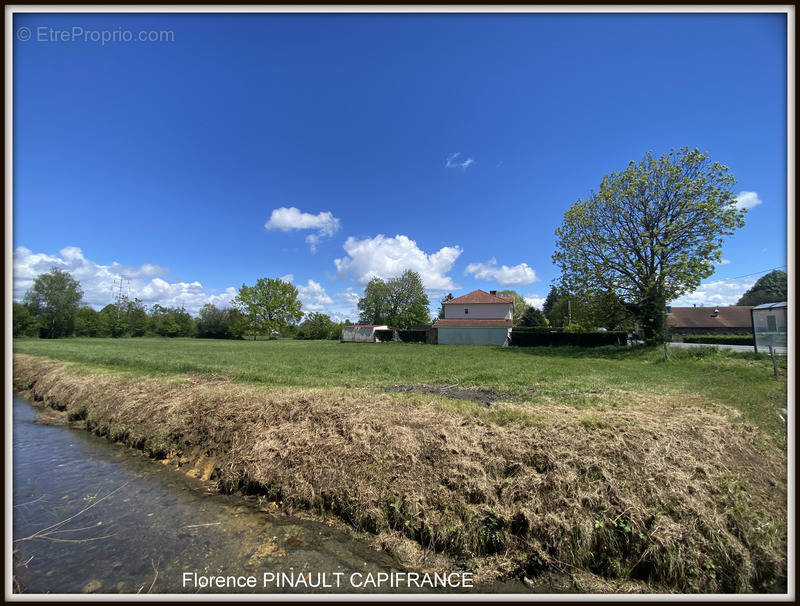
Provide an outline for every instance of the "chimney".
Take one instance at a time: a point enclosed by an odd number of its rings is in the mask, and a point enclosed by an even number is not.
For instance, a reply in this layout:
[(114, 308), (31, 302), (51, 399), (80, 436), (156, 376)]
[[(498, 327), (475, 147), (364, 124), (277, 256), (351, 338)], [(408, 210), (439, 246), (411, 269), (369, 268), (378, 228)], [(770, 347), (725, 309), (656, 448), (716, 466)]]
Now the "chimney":
[(490, 293), (491, 295), (496, 296), (497, 296), (497, 290), (491, 290)]
[(719, 309), (717, 308), (715, 308), (713, 313), (712, 316), (713, 317), (718, 317), (719, 315)]

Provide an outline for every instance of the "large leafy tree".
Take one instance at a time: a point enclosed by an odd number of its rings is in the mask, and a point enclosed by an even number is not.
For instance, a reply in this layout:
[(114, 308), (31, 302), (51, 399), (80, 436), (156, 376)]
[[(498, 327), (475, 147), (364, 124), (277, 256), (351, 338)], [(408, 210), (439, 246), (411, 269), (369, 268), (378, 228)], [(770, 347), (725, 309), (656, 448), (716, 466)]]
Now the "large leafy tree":
[(378, 325), (389, 324), (389, 300), (390, 294), (388, 284), (381, 279), (376, 277), (370, 280), (367, 284), (364, 290), (364, 295), (358, 300), (359, 322), (362, 324), (369, 324)]
[(548, 317), (551, 311), (562, 295), (558, 289), (555, 285), (551, 285), (550, 290), (543, 304), (542, 309), (543, 313)]
[(241, 338), (244, 327), (243, 316), (237, 309), (229, 308), (219, 308), (212, 304), (208, 303), (202, 307), (196, 320), (197, 336), (201, 338), (232, 339), (236, 339)]
[(429, 299), (425, 292), (421, 277), (417, 272), (406, 270), (398, 277), (390, 279), (387, 283), (390, 293), (390, 325), (399, 328), (407, 328), (411, 326), (430, 323)]
[(54, 267), (50, 272), (38, 275), (32, 286), (25, 295), (24, 302), (38, 325), (40, 337), (45, 338), (58, 338), (72, 335), (74, 327), (74, 319), (83, 295), (80, 285), (69, 273)]
[(301, 303), (298, 299), (298, 292), (296, 287), (290, 283), (279, 279), (261, 278), (252, 286), (242, 285), (237, 296), (232, 303), (244, 316), (246, 321), (244, 333), (254, 338), (258, 335), (269, 335), (274, 331), (278, 332), (288, 325), (299, 322), (302, 317)]
[(165, 337), (190, 337), (195, 336), (196, 327), (193, 319), (189, 313), (182, 307), (166, 307), (159, 304), (154, 304), (151, 309), (148, 321), (149, 330), (154, 334)]
[(735, 182), (727, 167), (709, 160), (708, 156), (696, 149), (682, 148), (657, 157), (648, 152), (640, 162), (631, 162), (623, 172), (614, 172), (604, 177), (597, 192), (592, 192), (587, 200), (580, 199), (566, 211), (562, 225), (555, 231), (558, 238), (553, 260), (560, 267), (562, 283), (567, 290), (578, 293), (612, 292), (636, 316), (649, 342), (665, 339), (665, 303), (697, 287), (701, 280), (711, 275), (721, 258), (722, 237), (744, 225), (744, 210), (738, 208), (732, 189)]
[(13, 304), (13, 337), (32, 337), (38, 335), (38, 327), (34, 318), (26, 305), (15, 302)]
[(407, 269), (403, 274), (398, 277), (392, 278), (385, 282), (379, 278), (373, 278), (365, 288), (364, 296), (358, 301), (358, 307), (360, 314), (360, 322), (364, 324), (387, 324), (397, 328), (407, 328), (414, 325), (430, 323), (429, 310), (430, 301), (425, 293), (422, 281), (418, 273)]
[(514, 296), (514, 306), (513, 323), (516, 325), (521, 324), (521, 320), (526, 311), (531, 307), (525, 300), (524, 298), (515, 291), (510, 289), (506, 289), (498, 292), (498, 296)]
[(514, 323), (526, 327), (530, 327), (547, 326), (547, 321), (543, 312), (532, 306), (528, 306), (520, 317), (519, 322)]
[(329, 339), (332, 333), (337, 326), (328, 315), (314, 312), (310, 312), (305, 318), (298, 328), (297, 338), (302, 339), (307, 339), (320, 340)]
[(774, 270), (760, 278), (756, 282), (739, 300), (735, 305), (752, 306), (761, 305), (761, 304), (787, 301), (788, 294), (787, 279), (787, 273), (781, 270)]

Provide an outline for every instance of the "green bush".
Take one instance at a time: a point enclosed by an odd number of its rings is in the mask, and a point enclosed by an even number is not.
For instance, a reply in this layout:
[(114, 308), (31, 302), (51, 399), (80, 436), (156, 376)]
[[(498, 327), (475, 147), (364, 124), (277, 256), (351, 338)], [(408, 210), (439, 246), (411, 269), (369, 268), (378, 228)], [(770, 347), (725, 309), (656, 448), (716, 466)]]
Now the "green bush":
[(545, 346), (564, 346), (595, 347), (613, 345), (625, 345), (627, 341), (627, 334), (623, 332), (610, 331), (606, 332), (550, 332), (520, 331), (515, 327), (511, 334), (511, 345), (524, 347)]
[(755, 345), (752, 335), (745, 336), (743, 335), (694, 335), (684, 337), (684, 343), (711, 344), (744, 345), (751, 346)]

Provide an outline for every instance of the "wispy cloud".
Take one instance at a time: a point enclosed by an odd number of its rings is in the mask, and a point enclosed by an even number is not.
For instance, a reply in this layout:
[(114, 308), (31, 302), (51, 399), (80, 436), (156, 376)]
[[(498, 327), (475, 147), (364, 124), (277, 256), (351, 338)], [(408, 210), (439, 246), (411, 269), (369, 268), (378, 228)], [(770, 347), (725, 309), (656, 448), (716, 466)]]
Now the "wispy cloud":
[(475, 160), (469, 156), (464, 160), (458, 160), (461, 155), (460, 151), (447, 156), (446, 161), (445, 168), (462, 168), (460, 169), (465, 170), (469, 167), (475, 164)]
[(322, 238), (331, 236), (340, 229), (340, 220), (332, 215), (329, 211), (321, 212), (316, 215), (304, 212), (295, 207), (280, 207), (272, 211), (270, 218), (265, 225), (266, 230), (277, 230), (285, 232), (295, 230), (312, 230), (316, 232), (306, 236), (305, 240), (310, 246), (311, 252), (316, 252), (317, 245)]
[(736, 198), (736, 202), (737, 208), (746, 210), (761, 204), (763, 202), (759, 197), (757, 192), (751, 191), (740, 191)]

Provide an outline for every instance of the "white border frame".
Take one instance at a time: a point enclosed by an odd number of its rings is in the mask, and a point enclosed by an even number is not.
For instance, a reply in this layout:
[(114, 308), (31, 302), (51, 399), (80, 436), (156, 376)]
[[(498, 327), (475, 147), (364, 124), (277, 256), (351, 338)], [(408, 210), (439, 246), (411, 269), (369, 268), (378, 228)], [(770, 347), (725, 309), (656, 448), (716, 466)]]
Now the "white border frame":
[[(5, 234), (5, 390), (5, 450), (7, 455), (5, 469), (5, 600), (22, 602), (57, 601), (210, 601), (317, 601), (321, 602), (342, 601), (552, 601), (556, 602), (593, 601), (696, 601), (700, 602), (749, 601), (795, 601), (795, 411), (794, 407), (796, 380), (793, 364), (795, 348), (795, 244), (794, 239), (795, 153), (795, 5), (701, 5), (693, 6), (671, 5), (642, 6), (630, 5), (521, 6), (511, 5), (486, 6), (342, 5), (211, 6), (169, 5), (152, 6), (66, 5), (6, 5), (5, 10)], [(473, 13), (533, 14), (538, 13), (643, 14), (742, 13), (781, 13), (787, 15), (787, 263), (789, 279), (787, 415), (787, 594), (431, 594), (156, 594), (13, 594), (12, 529), (13, 461), (12, 442), (12, 340), (13, 200), (13, 19), (15, 14), (72, 13), (332, 13), (412, 14)]]

